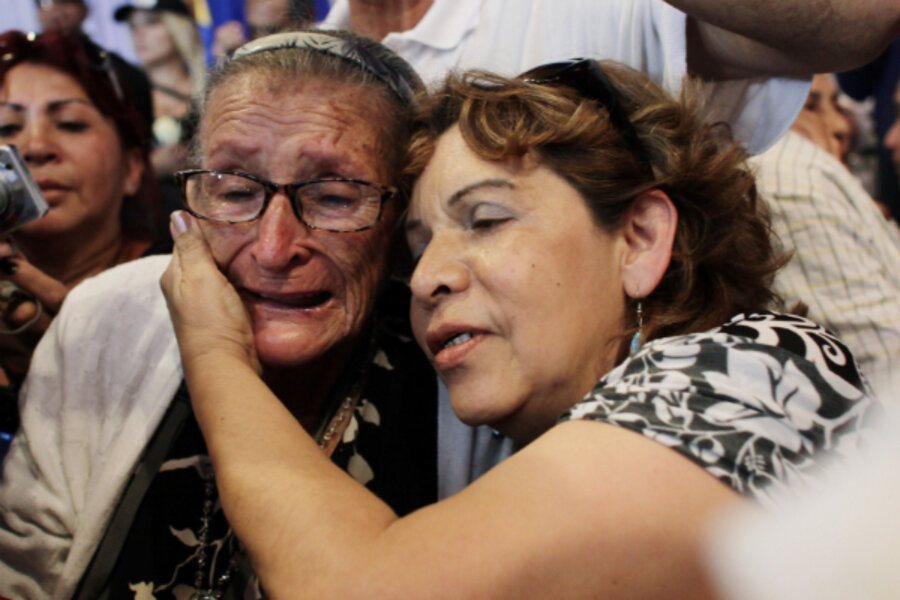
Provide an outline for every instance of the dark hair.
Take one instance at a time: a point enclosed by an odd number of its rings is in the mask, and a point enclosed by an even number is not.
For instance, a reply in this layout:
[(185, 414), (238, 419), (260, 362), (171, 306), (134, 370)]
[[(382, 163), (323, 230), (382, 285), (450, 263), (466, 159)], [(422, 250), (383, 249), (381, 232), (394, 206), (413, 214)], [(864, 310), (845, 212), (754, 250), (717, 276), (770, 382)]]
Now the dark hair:
[[(585, 199), (599, 228), (611, 229), (621, 223), (637, 194), (657, 187), (669, 195), (679, 214), (671, 262), (660, 284), (642, 300), (645, 339), (702, 331), (720, 324), (736, 313), (767, 307), (779, 300), (770, 288), (775, 272), (787, 259), (774, 245), (765, 206), (757, 197), (754, 177), (745, 165), (746, 152), (732, 139), (727, 125), (706, 123), (699, 91), (688, 83), (677, 102), (645, 75), (621, 64), (603, 61), (600, 65), (615, 89), (652, 163), (652, 179), (610, 122), (607, 111), (595, 101), (586, 99), (569, 87), (535, 83), (479, 72), (451, 76), (438, 93), (420, 99), (406, 171), (409, 176), (419, 176), (433, 153), (437, 138), (456, 123), (469, 147), (484, 160), (500, 160), (528, 155), (567, 180)], [(625, 331), (623, 341), (636, 330)]]
[(316, 6), (314, 0), (289, 0), (288, 4), (289, 14), (292, 20), (299, 25), (306, 25), (316, 20)]
[[(411, 131), (411, 108), (409, 102), (399, 97), (392, 87), (385, 83), (385, 78), (360, 66), (360, 60), (340, 56), (326, 49), (300, 45), (264, 49), (243, 55), (240, 48), (232, 60), (226, 62), (211, 73), (200, 105), (201, 127), (212, 95), (226, 83), (246, 74), (264, 73), (269, 86), (277, 87), (312, 78), (318, 78), (364, 89), (365, 102), (379, 106), (382, 116), (375, 125), (380, 128), (379, 144), (375, 152), (383, 161), (381, 169), (390, 180), (379, 182), (398, 187), (397, 199), (405, 205), (412, 180), (399, 178)], [(378, 42), (341, 30), (320, 31), (313, 29), (305, 29), (300, 32), (324, 35), (351, 43), (357, 57), (369, 56), (390, 71), (389, 75), (397, 78), (414, 91), (424, 89), (421, 81), (413, 69), (402, 59)], [(194, 162), (198, 164), (202, 154), (201, 141), (197, 135), (192, 154)], [(261, 38), (250, 43), (265, 46), (267, 38)]]
[(0, 85), (12, 68), (24, 62), (48, 65), (76, 79), (100, 113), (112, 120), (124, 150), (135, 149), (140, 152), (144, 168), (139, 188), (130, 201), (123, 203), (121, 221), (124, 236), (140, 239), (152, 239), (158, 230), (159, 213), (156, 181), (149, 158), (150, 142), (150, 123), (140, 107), (149, 104), (149, 86), (142, 91), (136, 84), (139, 80), (121, 64), (122, 60), (104, 50), (82, 34), (69, 35), (53, 32), (38, 35), (9, 30), (0, 36)]

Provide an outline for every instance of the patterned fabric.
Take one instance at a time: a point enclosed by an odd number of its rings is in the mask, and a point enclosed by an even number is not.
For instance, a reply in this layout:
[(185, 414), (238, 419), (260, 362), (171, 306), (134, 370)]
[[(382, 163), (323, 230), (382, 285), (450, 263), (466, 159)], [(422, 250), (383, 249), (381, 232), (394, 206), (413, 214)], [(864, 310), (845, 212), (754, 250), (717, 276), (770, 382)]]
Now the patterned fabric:
[(805, 481), (819, 451), (839, 448), (842, 435), (854, 431), (870, 402), (851, 353), (834, 336), (805, 318), (766, 312), (736, 316), (723, 326), (706, 332), (654, 340), (601, 379), (594, 389), (561, 419), (588, 419), (602, 421), (639, 432), (682, 454), (742, 494), (766, 502), (786, 485)]
[(809, 317), (836, 333), (852, 351), (879, 399), (892, 404), (900, 386), (900, 236), (895, 226), (884, 219), (860, 183), (839, 161), (796, 133), (789, 132), (772, 149), (756, 159), (760, 191), (770, 205), (774, 230), (786, 248), (794, 251), (791, 261), (776, 276), (774, 288), (787, 302), (801, 301), (809, 306)]
[[(143, 500), (114, 567), (108, 589), (110, 598), (142, 600), (184, 600), (193, 595), (196, 574), (202, 573), (202, 587), (228, 590), (226, 598), (261, 599), (259, 584), (240, 554), (213, 486), (208, 497), (205, 488), (213, 472), (199, 427), (192, 415), (177, 436)], [(436, 409), (434, 374), (408, 334), (406, 319), (383, 317), (372, 342), (348, 368), (331, 397), (336, 408), (361, 376), (363, 383), (360, 399), (330, 459), (402, 515), (436, 500)], [(207, 560), (201, 565), (201, 526), (204, 503), (210, 501)], [(407, 314), (405, 290), (402, 296), (386, 294), (381, 305), (397, 302), (388, 309), (394, 314)], [(228, 585), (215, 585), (227, 570)], [(232, 560), (239, 568), (228, 568)]]

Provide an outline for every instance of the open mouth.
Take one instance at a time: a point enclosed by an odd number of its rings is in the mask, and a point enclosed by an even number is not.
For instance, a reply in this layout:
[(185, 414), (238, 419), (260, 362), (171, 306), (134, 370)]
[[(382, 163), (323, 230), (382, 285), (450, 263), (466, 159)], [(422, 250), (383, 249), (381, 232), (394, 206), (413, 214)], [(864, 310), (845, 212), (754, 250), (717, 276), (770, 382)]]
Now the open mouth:
[(428, 345), (432, 355), (436, 355), (444, 351), (467, 342), (485, 334), (483, 332), (473, 331), (462, 331), (453, 333), (442, 339), (438, 337), (429, 340)]
[(482, 334), (475, 332), (463, 332), (452, 336), (443, 343), (441, 347), (442, 350), (461, 344), (477, 336)]
[(277, 304), (282, 306), (294, 308), (307, 309), (315, 308), (328, 302), (333, 296), (332, 292), (324, 291), (316, 292), (305, 294), (295, 294), (283, 296), (272, 296), (254, 292), (245, 289), (241, 291), (249, 297), (265, 302)]

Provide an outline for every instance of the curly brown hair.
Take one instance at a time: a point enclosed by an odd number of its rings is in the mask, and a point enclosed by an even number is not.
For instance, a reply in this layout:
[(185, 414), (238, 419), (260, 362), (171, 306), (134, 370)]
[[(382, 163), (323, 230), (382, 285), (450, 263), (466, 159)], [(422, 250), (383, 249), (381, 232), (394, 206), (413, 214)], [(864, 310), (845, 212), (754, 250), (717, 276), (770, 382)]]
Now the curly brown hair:
[[(434, 151), (437, 138), (456, 123), (469, 147), (481, 158), (498, 161), (528, 155), (568, 181), (585, 198), (598, 227), (609, 230), (619, 226), (638, 194), (656, 188), (666, 192), (679, 212), (671, 263), (657, 288), (641, 300), (644, 317), (643, 334), (644, 340), (707, 330), (742, 312), (781, 304), (770, 287), (775, 273), (787, 260), (772, 234), (765, 203), (758, 199), (754, 176), (747, 168), (745, 150), (732, 139), (728, 126), (704, 121), (704, 107), (698, 87), (688, 81), (677, 101), (644, 74), (617, 63), (604, 61), (600, 63), (649, 157), (653, 172), (652, 179), (611, 122), (606, 108), (568, 87), (511, 79), (479, 71), (451, 75), (439, 91), (419, 100), (415, 123), (416, 129), (407, 159), (406, 176), (420, 175)], [(636, 329), (636, 324), (622, 336), (628, 338)]]

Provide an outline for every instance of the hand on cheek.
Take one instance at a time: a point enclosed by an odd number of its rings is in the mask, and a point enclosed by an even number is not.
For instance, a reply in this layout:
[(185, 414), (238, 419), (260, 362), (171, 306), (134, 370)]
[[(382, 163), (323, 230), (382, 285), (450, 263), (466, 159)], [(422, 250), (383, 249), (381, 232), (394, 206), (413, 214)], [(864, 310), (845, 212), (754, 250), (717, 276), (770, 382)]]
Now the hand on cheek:
[(243, 303), (234, 288), (218, 269), (201, 230), (191, 216), (181, 211), (172, 214), (171, 229), (175, 244), (172, 261), (160, 280), (178, 340), (185, 372), (210, 359), (218, 360), (224, 357), (236, 358), (248, 364), (258, 373), (261, 369), (257, 356), (251, 325)]

